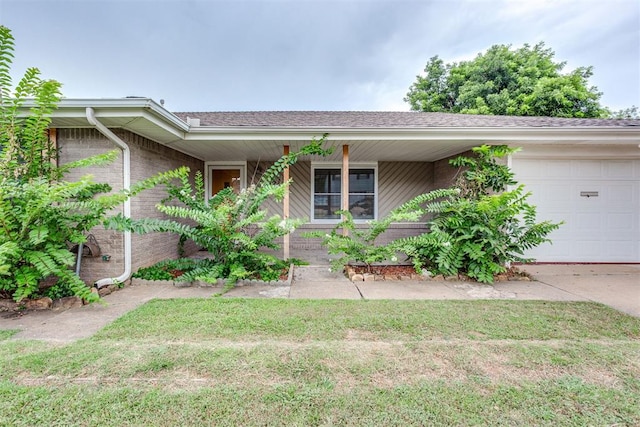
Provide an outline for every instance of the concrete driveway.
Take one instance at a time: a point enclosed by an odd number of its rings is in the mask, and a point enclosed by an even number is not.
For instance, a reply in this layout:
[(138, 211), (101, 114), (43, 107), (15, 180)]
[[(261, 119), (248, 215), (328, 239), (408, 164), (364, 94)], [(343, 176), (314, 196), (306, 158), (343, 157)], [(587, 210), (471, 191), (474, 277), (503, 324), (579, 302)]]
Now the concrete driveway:
[[(297, 268), (291, 286), (250, 285), (237, 287), (226, 293), (225, 297), (315, 299), (499, 299), (565, 301), (586, 301), (599, 302), (636, 317), (640, 317), (640, 265), (532, 265), (521, 268), (533, 275), (534, 281), (502, 282), (491, 285), (467, 282), (430, 281), (360, 282), (356, 285), (340, 274), (328, 272), (328, 266), (313, 266)], [(152, 299), (183, 298), (204, 298), (213, 296), (221, 291), (221, 287), (176, 287), (169, 284), (151, 285), (132, 285), (104, 297), (105, 305), (95, 304), (59, 312), (51, 310), (27, 313), (23, 315), (0, 313), (0, 330), (17, 329), (21, 331), (14, 338), (67, 342), (91, 336), (100, 329), (117, 318)]]
[(617, 264), (601, 264), (559, 265), (551, 264), (547, 265), (532, 265), (522, 268), (531, 274), (535, 280), (539, 283), (566, 293), (578, 299), (602, 303), (625, 313), (635, 316), (640, 318), (640, 264), (621, 265)]

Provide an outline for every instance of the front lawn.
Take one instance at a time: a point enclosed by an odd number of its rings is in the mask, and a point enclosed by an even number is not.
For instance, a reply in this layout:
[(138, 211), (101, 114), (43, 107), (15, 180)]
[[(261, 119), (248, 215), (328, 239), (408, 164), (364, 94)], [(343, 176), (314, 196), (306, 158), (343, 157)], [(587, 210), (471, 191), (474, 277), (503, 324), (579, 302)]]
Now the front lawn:
[(597, 304), (515, 301), (372, 301), (207, 299), (153, 301), (122, 317), (93, 337), (69, 345), (10, 340), (11, 332), (0, 332), (0, 424), (7, 425), (515, 425), (640, 425), (640, 320)]

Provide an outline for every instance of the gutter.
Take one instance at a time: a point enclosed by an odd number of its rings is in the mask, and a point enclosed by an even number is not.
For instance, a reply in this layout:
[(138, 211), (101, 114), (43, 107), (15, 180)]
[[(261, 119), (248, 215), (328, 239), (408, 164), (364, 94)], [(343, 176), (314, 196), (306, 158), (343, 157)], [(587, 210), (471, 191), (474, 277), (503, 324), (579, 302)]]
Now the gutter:
[[(128, 145), (98, 120), (95, 116), (95, 111), (90, 107), (86, 107), (86, 114), (87, 121), (109, 140), (122, 150), (123, 158), (123, 188), (126, 192), (130, 190), (131, 165), (130, 160), (130, 150)], [(95, 282), (94, 286), (99, 289), (110, 284), (122, 283), (129, 278), (132, 272), (132, 240), (131, 231), (124, 231), (124, 271), (120, 276), (113, 278), (107, 278), (101, 279)], [(130, 197), (123, 202), (123, 214), (125, 218), (131, 218), (131, 206)]]
[(230, 127), (201, 126), (191, 127), (184, 137), (184, 142), (197, 141), (258, 141), (262, 140), (287, 141), (307, 140), (322, 133), (329, 133), (331, 141), (432, 141), (496, 141), (542, 143), (555, 144), (559, 142), (598, 143), (608, 143), (638, 145), (638, 138), (640, 134), (640, 127), (629, 126), (625, 127), (605, 127), (601, 126), (561, 128), (525, 127), (441, 127), (421, 128), (417, 127), (407, 128), (379, 127), (375, 128), (311, 127)]

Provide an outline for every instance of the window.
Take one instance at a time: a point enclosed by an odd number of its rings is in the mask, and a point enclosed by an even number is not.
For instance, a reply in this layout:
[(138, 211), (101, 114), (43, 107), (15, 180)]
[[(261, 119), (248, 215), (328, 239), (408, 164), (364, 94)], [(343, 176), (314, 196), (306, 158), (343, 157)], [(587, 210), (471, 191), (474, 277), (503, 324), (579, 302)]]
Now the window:
[[(313, 167), (313, 197), (312, 216), (313, 220), (324, 221), (340, 220), (340, 215), (336, 212), (341, 209), (341, 185), (342, 181), (341, 168), (335, 167), (326, 167), (318, 165)], [(349, 169), (349, 210), (353, 216), (354, 220), (363, 220), (374, 219), (376, 215), (376, 167), (355, 167)]]
[(246, 162), (206, 162), (207, 174), (205, 180), (207, 199), (216, 194), (221, 190), (225, 188), (231, 187), (237, 192), (246, 186)]

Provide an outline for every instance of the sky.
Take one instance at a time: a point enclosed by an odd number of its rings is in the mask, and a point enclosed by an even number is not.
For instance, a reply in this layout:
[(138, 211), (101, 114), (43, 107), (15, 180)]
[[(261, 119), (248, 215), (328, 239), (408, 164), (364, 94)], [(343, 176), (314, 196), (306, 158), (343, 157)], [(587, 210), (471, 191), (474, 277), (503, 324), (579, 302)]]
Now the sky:
[(117, 98), (136, 95), (164, 101), (169, 111), (260, 111), (265, 110), (406, 111), (410, 108), (403, 98), (430, 58), (437, 55), (446, 63), (469, 60), (496, 44), (509, 44), (516, 48), (543, 42), (554, 51), (557, 62), (566, 61), (565, 73), (583, 65), (595, 67), (590, 83), (603, 93), (600, 103), (614, 110), (640, 105), (640, 0), (234, 0), (0, 0), (0, 23), (11, 29), (15, 38), (14, 83), (28, 67), (38, 67), (44, 77), (61, 81), (65, 98)]

